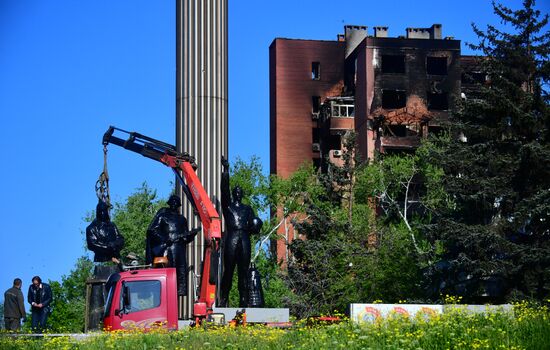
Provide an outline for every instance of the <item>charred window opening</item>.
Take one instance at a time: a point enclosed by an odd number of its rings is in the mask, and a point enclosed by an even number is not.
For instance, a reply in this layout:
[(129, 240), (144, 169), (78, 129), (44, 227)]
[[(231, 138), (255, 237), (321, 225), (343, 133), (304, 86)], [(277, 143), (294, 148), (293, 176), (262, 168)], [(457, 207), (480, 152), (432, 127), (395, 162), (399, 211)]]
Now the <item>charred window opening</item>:
[(486, 82), (486, 74), (481, 72), (466, 72), (462, 74), (461, 78), (461, 82), (464, 84), (481, 84), (485, 82)]
[(314, 168), (316, 169), (314, 170), (319, 170), (321, 166), (321, 159), (319, 158), (313, 158), (312, 160)]
[(447, 93), (434, 93), (428, 92), (427, 96), (428, 102), (428, 109), (431, 110), (447, 110), (448, 108), (448, 104)]
[(433, 75), (446, 75), (447, 73), (447, 57), (427, 57), (427, 73)]
[(390, 137), (418, 137), (422, 136), (422, 125), (418, 123), (412, 123), (410, 124), (385, 124), (383, 128), (383, 136)]
[(341, 136), (339, 135), (330, 135), (330, 136), (328, 139), (328, 145), (330, 150), (341, 150)]
[(388, 109), (392, 109), (403, 108), (406, 106), (406, 92), (401, 90), (382, 90), (382, 108)]
[(405, 73), (405, 55), (382, 55), (382, 73), (398, 73), (402, 74)]
[(318, 128), (312, 128), (312, 143), (319, 143), (320, 141), (320, 129)]
[(321, 100), (320, 96), (312, 96), (312, 113), (318, 114), (320, 112)]
[(320, 62), (312, 62), (311, 75), (311, 79), (314, 80), (319, 80), (320, 78)]
[(428, 126), (428, 135), (439, 136), (440, 136), (443, 134), (444, 130), (441, 126)]
[(407, 129), (406, 125), (388, 125), (386, 129), (387, 131), (387, 136), (402, 137), (408, 136), (407, 135)]

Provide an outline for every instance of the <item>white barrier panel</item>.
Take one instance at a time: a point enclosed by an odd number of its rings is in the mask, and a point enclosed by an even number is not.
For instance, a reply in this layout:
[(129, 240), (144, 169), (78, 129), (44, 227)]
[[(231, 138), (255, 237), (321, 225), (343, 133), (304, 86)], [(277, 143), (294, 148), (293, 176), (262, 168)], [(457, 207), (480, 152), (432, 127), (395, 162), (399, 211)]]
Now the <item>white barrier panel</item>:
[(360, 323), (363, 322), (372, 322), (380, 317), (386, 317), (393, 313), (408, 317), (415, 317), (417, 313), (423, 314), (427, 317), (437, 314), (441, 314), (443, 311), (443, 305), (416, 304), (350, 304), (350, 317), (352, 321)]

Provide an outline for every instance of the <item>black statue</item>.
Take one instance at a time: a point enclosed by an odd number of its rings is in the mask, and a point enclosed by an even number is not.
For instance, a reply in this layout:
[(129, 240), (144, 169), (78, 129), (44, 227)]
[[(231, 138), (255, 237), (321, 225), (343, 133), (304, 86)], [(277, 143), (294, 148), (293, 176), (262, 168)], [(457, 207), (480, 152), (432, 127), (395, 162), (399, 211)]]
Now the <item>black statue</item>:
[(146, 264), (152, 264), (155, 257), (167, 257), (169, 266), (176, 267), (178, 295), (187, 295), (187, 269), (186, 244), (192, 242), (195, 236), (201, 229), (188, 230), (188, 224), (186, 218), (178, 212), (181, 205), (181, 200), (177, 195), (171, 195), (167, 203), (169, 208), (161, 208), (157, 213), (147, 231), (146, 250)]
[(248, 272), (248, 305), (246, 306), (251, 307), (260, 308), (264, 306), (264, 301), (263, 290), (261, 284), (261, 277), (259, 272), (255, 265), (256, 264), (252, 264)]
[(238, 185), (233, 189), (232, 198), (230, 194), (229, 179), (229, 164), (227, 160), (222, 157), (223, 170), (221, 180), (221, 199), (222, 209), (226, 227), (226, 233), (224, 238), (223, 257), (223, 273), (221, 285), (220, 307), (228, 307), (228, 299), (232, 284), (232, 277), (236, 264), (238, 268), (239, 307), (247, 307), (249, 302), (248, 277), (248, 271), (251, 255), (250, 233), (259, 233), (262, 223), (260, 219), (255, 217), (254, 213), (251, 207), (242, 203), (243, 191)]
[(110, 220), (109, 213), (109, 206), (102, 200), (99, 201), (96, 207), (96, 217), (86, 229), (87, 248), (95, 253), (94, 260), (96, 262), (103, 262), (112, 261), (118, 264), (120, 257), (120, 252), (124, 245), (124, 238), (119, 232), (115, 224)]

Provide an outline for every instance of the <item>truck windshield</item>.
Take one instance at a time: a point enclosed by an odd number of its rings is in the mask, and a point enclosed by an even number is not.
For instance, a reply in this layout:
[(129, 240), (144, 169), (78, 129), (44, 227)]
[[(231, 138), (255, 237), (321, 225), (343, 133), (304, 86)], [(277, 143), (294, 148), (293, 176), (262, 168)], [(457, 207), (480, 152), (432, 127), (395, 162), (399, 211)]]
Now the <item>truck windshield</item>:
[[(126, 282), (126, 286), (130, 295), (130, 305), (125, 305), (127, 312), (131, 313), (153, 308), (160, 306), (161, 292), (161, 282), (157, 280), (148, 280), (144, 281), (130, 281)], [(121, 306), (123, 302), (121, 294)]]

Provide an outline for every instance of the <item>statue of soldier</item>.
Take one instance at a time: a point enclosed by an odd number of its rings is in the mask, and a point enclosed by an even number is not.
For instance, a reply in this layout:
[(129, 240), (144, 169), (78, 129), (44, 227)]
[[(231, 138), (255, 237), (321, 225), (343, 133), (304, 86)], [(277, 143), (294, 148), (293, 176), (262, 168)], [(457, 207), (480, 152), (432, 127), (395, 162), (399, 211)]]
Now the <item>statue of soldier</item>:
[(112, 261), (117, 264), (119, 264), (120, 252), (124, 246), (124, 237), (120, 234), (116, 225), (110, 220), (109, 213), (109, 205), (100, 199), (96, 207), (96, 217), (86, 229), (87, 248), (95, 253), (94, 262), (105, 262)]
[(235, 267), (237, 265), (238, 275), (239, 307), (247, 307), (249, 298), (248, 295), (248, 269), (250, 264), (251, 254), (251, 250), (250, 233), (258, 233), (261, 228), (261, 220), (255, 217), (254, 213), (251, 207), (242, 203), (243, 192), (240, 186), (235, 186), (231, 197), (229, 182), (229, 163), (226, 159), (222, 157), (222, 164), (223, 168), (221, 180), (221, 204), (226, 227), (223, 246), (223, 272), (221, 285), (220, 306), (227, 307), (229, 294), (232, 286), (232, 278)]
[(192, 242), (195, 236), (201, 229), (193, 229), (190, 233), (186, 218), (178, 212), (182, 202), (178, 196), (172, 195), (167, 202), (169, 208), (161, 208), (157, 213), (150, 225), (147, 231), (146, 250), (146, 263), (151, 264), (155, 257), (167, 257), (168, 261), (170, 267), (175, 267), (177, 276), (177, 285), (178, 295), (187, 295), (187, 269), (186, 244)]

